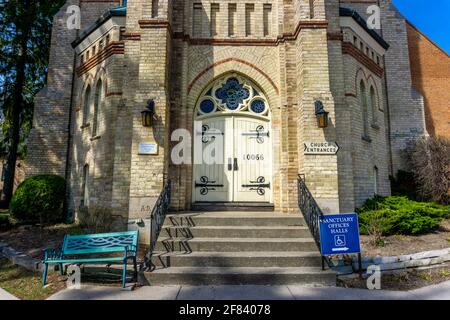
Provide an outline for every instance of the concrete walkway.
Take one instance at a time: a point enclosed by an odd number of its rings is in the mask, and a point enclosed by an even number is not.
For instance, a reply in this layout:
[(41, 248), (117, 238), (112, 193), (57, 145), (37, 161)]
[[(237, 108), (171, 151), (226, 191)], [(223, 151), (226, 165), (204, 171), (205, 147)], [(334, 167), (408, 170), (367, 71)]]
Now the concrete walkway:
[(49, 300), (229, 300), (310, 300), (314, 299), (325, 300), (403, 300), (407, 299), (422, 300), (450, 300), (450, 280), (440, 284), (405, 292), (395, 291), (352, 289), (333, 287), (276, 286), (164, 286), (142, 287), (133, 291), (126, 291), (119, 288), (92, 286), (85, 286), (78, 290), (74, 289), (67, 289), (59, 292), (50, 297)]
[(5, 289), (0, 288), (0, 300), (19, 300), (18, 298), (4, 290)]

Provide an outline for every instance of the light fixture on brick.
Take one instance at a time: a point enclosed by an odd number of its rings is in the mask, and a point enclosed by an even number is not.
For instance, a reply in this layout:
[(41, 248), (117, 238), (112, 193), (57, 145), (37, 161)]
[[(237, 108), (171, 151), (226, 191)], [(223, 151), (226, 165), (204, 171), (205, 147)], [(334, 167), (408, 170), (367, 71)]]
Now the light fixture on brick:
[(325, 111), (323, 104), (321, 101), (315, 101), (315, 114), (317, 119), (318, 127), (321, 128), (326, 128), (328, 125), (328, 118), (329, 112)]
[(145, 127), (151, 127), (155, 118), (155, 103), (153, 99), (151, 99), (147, 101), (147, 104), (146, 109), (141, 112), (142, 121), (142, 125)]

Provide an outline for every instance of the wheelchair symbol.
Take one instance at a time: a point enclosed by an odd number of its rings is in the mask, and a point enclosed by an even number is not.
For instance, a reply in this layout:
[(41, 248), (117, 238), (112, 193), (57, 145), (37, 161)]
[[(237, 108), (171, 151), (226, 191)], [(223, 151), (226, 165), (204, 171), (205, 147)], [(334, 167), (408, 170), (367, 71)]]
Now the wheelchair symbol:
[(346, 245), (346, 240), (345, 235), (336, 235), (335, 234), (334, 239), (335, 246), (340, 247), (342, 247)]

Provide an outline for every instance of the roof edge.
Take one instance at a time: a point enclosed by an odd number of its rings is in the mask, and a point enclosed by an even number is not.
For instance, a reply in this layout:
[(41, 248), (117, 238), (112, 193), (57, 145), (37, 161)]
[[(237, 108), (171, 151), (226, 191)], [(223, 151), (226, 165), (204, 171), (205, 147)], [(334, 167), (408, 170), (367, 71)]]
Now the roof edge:
[(415, 30), (421, 35), (425, 38), (437, 48), (445, 54), (450, 58), (450, 54), (433, 40), (427, 35), (423, 32), (416, 26), (411, 22), (407, 19), (405, 19), (407, 24), (413, 28)]
[(78, 37), (71, 43), (72, 48), (76, 47), (94, 31), (101, 25), (111, 18), (115, 16), (126, 16), (126, 6), (120, 6), (108, 10), (88, 28), (82, 31)]
[(373, 30), (368, 28), (367, 25), (366, 20), (359, 15), (355, 10), (347, 8), (341, 7), (340, 6), (339, 11), (340, 16), (353, 18), (364, 30), (372, 36), (372, 38), (386, 50), (391, 46), (378, 34), (378, 33)]

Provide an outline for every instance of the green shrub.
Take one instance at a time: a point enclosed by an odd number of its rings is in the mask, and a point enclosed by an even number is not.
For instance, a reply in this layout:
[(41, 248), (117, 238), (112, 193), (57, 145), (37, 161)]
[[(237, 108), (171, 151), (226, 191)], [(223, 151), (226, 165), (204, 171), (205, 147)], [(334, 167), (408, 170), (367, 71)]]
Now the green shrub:
[(28, 178), (21, 183), (14, 194), (10, 204), (10, 212), (13, 217), (22, 222), (35, 222), (48, 223), (59, 222), (63, 221), (63, 204), (65, 196), (65, 181), (62, 177), (54, 175), (39, 175)]
[(361, 229), (365, 229), (361, 232), (370, 236), (370, 243), (375, 246), (377, 246), (383, 243), (382, 239), (384, 223), (384, 217), (382, 211), (371, 211), (372, 213), (364, 217), (364, 224)]
[(406, 197), (397, 197), (399, 196), (385, 197), (377, 196), (366, 201), (362, 208), (357, 209), (360, 226), (360, 232), (363, 234), (371, 234), (373, 227), (373, 221), (376, 221), (382, 235), (386, 236), (396, 234), (411, 235), (415, 235), (427, 233), (437, 228), (442, 220), (450, 217), (450, 207), (428, 202), (418, 202), (410, 200)]

